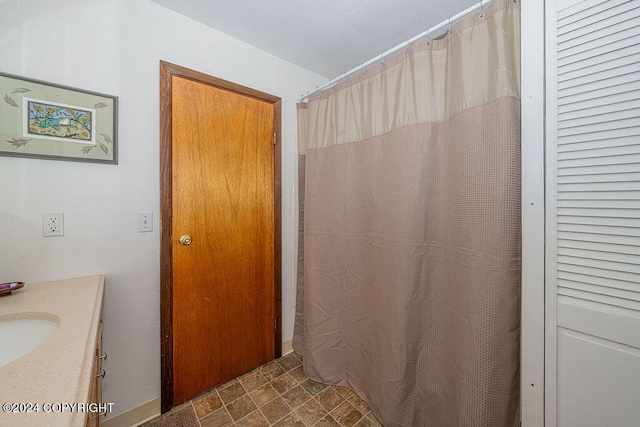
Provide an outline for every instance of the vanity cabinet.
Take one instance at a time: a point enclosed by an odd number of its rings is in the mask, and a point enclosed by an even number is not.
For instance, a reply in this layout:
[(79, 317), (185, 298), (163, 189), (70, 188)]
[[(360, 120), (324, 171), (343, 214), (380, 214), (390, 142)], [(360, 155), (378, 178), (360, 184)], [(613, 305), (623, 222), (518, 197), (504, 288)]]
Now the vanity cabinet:
[[(102, 330), (101, 317), (104, 289), (104, 275), (94, 275), (48, 282), (29, 284), (10, 296), (0, 298), (0, 320), (29, 319), (40, 319), (51, 320), (58, 325), (54, 334), (35, 348), (0, 369), (0, 402), (29, 402), (40, 403), (40, 410), (11, 413), (0, 411), (0, 426), (22, 426), (37, 427), (58, 426), (73, 427), (98, 426), (102, 420), (101, 414), (88, 414), (89, 409), (111, 409), (111, 405), (105, 405), (101, 400), (101, 394), (104, 357), (101, 344)], [(87, 405), (82, 408), (66, 409), (61, 406), (64, 402)], [(54, 406), (46, 410), (43, 406), (46, 402)], [(0, 343), (0, 354), (7, 347)], [(92, 401), (99, 404), (89, 406)]]
[[(94, 403), (98, 405), (102, 404), (102, 380), (105, 374), (102, 364), (103, 360), (107, 357), (102, 352), (102, 321), (99, 322), (94, 355), (89, 398), (89, 403)], [(102, 413), (98, 412), (87, 412), (86, 427), (99, 427), (101, 424)]]

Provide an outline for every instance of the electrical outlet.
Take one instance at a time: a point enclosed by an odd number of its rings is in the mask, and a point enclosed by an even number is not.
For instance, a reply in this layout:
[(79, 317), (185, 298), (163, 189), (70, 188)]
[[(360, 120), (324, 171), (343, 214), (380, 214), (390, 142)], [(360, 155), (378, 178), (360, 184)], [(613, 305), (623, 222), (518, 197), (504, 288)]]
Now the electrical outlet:
[(149, 232), (153, 231), (153, 212), (138, 212), (138, 232)]
[(64, 235), (64, 213), (43, 213), (43, 237), (62, 236)]

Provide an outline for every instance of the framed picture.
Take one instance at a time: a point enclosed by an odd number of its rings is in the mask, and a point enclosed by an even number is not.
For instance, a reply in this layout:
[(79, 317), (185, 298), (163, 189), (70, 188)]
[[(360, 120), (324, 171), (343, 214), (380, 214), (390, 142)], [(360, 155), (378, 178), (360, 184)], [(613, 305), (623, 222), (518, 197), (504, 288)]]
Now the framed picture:
[(47, 159), (117, 164), (117, 97), (8, 74), (0, 73), (0, 152), (1, 156), (29, 157)]

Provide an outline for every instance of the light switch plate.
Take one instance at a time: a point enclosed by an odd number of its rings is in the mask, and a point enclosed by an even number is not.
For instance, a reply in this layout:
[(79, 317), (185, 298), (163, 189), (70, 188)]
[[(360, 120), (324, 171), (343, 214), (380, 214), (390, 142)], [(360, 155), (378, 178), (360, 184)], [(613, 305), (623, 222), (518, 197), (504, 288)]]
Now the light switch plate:
[(153, 231), (153, 212), (138, 212), (138, 232), (149, 232)]

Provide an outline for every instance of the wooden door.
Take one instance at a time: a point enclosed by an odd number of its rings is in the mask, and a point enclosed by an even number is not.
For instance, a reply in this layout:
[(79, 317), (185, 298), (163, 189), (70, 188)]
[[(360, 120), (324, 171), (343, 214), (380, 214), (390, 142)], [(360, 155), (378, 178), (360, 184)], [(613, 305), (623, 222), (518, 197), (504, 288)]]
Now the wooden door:
[[(277, 206), (276, 154), (274, 138), (277, 109), (272, 99), (261, 99), (250, 90), (248, 95), (237, 91), (238, 87), (215, 79), (177, 73), (164, 77), (170, 80), (170, 148), (170, 191), (170, 203), (162, 217), (170, 219), (169, 238), (163, 240), (163, 252), (170, 257), (170, 278), (171, 318), (163, 313), (163, 356), (170, 344), (172, 361), (163, 361), (163, 370), (172, 366), (172, 405), (177, 404), (266, 362), (280, 354), (278, 324), (280, 315), (279, 300), (279, 255), (278, 232), (279, 210)], [(169, 321), (172, 335), (171, 342), (164, 343)], [(163, 392), (163, 410), (169, 407)]]

